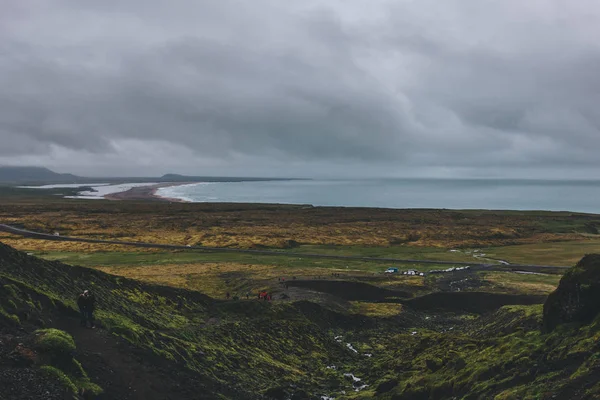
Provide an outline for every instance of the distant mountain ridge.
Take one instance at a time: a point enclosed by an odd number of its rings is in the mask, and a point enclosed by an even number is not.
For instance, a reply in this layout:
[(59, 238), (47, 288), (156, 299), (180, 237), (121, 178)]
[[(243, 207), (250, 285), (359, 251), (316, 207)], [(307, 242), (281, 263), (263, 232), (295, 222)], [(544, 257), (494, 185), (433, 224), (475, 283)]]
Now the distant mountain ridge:
[(0, 184), (6, 184), (10, 185), (19, 184), (26, 184), (91, 183), (111, 183), (142, 182), (231, 182), (254, 181), (296, 180), (292, 178), (271, 178), (249, 177), (226, 177), (204, 176), (188, 176), (172, 173), (168, 173), (160, 177), (83, 177), (67, 173), (57, 173), (47, 168), (43, 167), (23, 166), (0, 166)]
[(253, 177), (226, 177), (204, 176), (189, 176), (171, 173), (168, 173), (157, 179), (162, 182), (230, 182), (253, 181), (273, 181), (286, 180), (284, 181), (293, 180), (302, 180), (304, 179), (292, 178), (275, 178)]
[(47, 168), (41, 167), (33, 167), (27, 166), (23, 167), (13, 166), (0, 166), (0, 182), (7, 183), (47, 182), (55, 182), (80, 181), (82, 178), (72, 174), (65, 174), (57, 173)]

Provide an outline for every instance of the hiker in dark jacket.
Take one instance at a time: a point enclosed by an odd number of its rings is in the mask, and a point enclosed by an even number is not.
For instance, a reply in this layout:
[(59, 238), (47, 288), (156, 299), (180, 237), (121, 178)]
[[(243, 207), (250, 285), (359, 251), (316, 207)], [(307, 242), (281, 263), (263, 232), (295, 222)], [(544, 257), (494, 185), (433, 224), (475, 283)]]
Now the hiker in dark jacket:
[(86, 290), (78, 296), (77, 303), (80, 313), (80, 318), (81, 316), (80, 322), (81, 326), (86, 326), (87, 317), (86, 312), (87, 300), (86, 298), (88, 291)]
[(82, 294), (79, 295), (77, 302), (81, 315), (81, 325), (87, 327), (87, 323), (89, 322), (91, 328), (95, 328), (93, 313), (95, 309), (95, 298), (93, 294), (89, 290), (85, 290)]

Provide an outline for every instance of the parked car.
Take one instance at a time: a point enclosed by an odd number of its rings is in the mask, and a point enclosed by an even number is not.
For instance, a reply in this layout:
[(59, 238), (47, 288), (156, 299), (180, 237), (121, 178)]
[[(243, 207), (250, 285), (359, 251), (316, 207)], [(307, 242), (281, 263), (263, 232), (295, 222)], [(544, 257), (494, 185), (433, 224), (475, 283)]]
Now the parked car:
[(384, 273), (392, 274), (390, 273), (398, 273), (398, 268), (395, 268), (391, 267), (384, 271)]

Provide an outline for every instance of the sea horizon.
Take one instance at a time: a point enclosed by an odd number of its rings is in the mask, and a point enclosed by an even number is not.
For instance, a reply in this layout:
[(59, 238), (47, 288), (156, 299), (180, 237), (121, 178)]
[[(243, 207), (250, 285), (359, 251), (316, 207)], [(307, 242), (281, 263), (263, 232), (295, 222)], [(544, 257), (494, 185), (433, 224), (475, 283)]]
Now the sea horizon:
[(396, 208), (476, 209), (559, 211), (594, 213), (600, 213), (600, 203), (594, 199), (600, 198), (600, 180), (498, 179), (466, 178), (362, 178), (356, 179), (343, 178), (339, 179), (322, 179), (263, 181), (259, 182), (202, 182), (159, 188), (156, 192), (157, 196), (189, 202), (264, 203), (285, 204), (309, 204), (314, 206)]
[(339, 207), (354, 207), (408, 209), (426, 208), (431, 209), (465, 209), (535, 211), (562, 211), (600, 214), (600, 180), (583, 179), (573, 180), (562, 179), (500, 178), (409, 178), (289, 178), (279, 178), (245, 181), (165, 182), (133, 182), (113, 185), (104, 183), (89, 185), (54, 184), (34, 187), (38, 189), (81, 186), (92, 187), (92, 190), (83, 190), (76, 195), (65, 197), (83, 199), (100, 199), (138, 187), (153, 187), (153, 196), (185, 202), (288, 204)]

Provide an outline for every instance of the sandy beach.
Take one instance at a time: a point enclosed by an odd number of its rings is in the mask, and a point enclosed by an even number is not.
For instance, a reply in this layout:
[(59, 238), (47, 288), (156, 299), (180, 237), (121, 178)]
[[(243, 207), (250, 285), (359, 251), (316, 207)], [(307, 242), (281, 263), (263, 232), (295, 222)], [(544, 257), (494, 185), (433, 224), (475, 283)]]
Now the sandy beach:
[(175, 202), (187, 202), (180, 199), (163, 197), (156, 195), (158, 189), (166, 187), (185, 185), (194, 182), (168, 182), (153, 185), (137, 187), (132, 188), (126, 191), (105, 195), (104, 198), (108, 200), (139, 200), (152, 201)]

